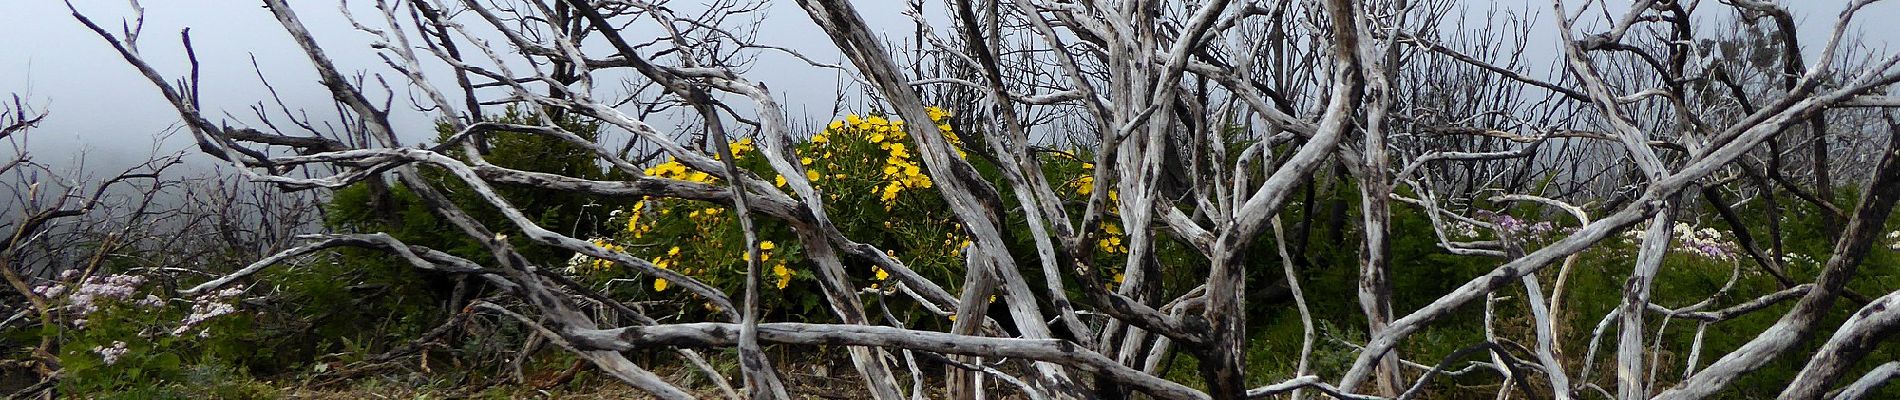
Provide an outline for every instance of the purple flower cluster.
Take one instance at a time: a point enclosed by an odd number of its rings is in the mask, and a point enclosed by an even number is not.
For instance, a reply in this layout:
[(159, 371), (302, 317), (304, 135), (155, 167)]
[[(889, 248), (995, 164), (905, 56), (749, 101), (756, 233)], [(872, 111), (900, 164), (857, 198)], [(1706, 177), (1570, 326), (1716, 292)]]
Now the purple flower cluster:
[[(86, 278), (68, 295), (68, 284), (57, 282), (41, 285), (32, 289), (34, 293), (47, 298), (55, 298), (65, 293), (66, 306), (73, 310), (75, 317), (71, 322), (74, 326), (84, 327), (88, 321), (86, 317), (99, 311), (102, 305), (115, 301), (129, 303), (144, 309), (154, 309), (165, 307), (170, 300), (150, 293), (135, 299), (139, 287), (147, 282), (145, 277), (126, 274), (114, 274)], [(200, 295), (190, 300), (191, 310), (170, 333), (174, 335), (182, 335), (195, 329), (208, 320), (237, 312), (234, 300), (246, 291), (242, 288), (234, 287)], [(109, 348), (102, 347), (93, 349), (111, 362), (125, 352), (123, 343), (115, 347)], [(77, 277), (77, 271), (69, 270), (61, 275), (61, 281), (69, 281)], [(198, 332), (201, 337), (209, 335), (209, 329)]]
[[(1739, 254), (1737, 245), (1727, 238), (1719, 231), (1713, 228), (1707, 228), (1697, 229), (1687, 223), (1677, 222), (1672, 228), (1674, 239), (1674, 250), (1688, 253), (1701, 258), (1717, 261), (1732, 261), (1737, 259)], [(1622, 235), (1629, 239), (1640, 243), (1646, 236), (1645, 231), (1640, 229), (1631, 229)]]
[[(240, 295), (245, 291), (241, 288), (229, 288), (202, 295), (194, 299), (191, 313), (171, 332), (174, 336), (184, 334), (203, 322), (219, 316), (235, 313), (237, 310), (234, 305), (227, 301)], [(198, 333), (202, 337), (210, 335), (208, 329)]]
[(71, 307), (77, 310), (81, 316), (98, 311), (100, 300), (126, 300), (131, 298), (135, 293), (138, 287), (146, 281), (143, 276), (115, 274), (116, 275), (95, 276), (86, 279), (68, 299)]
[(1737, 255), (1733, 245), (1717, 231), (1711, 228), (1706, 228), (1699, 230), (1690, 231), (1686, 224), (1678, 224), (1677, 229), (1679, 241), (1678, 245), (1679, 249), (1704, 258), (1720, 261), (1733, 261)]
[(1495, 226), (1500, 235), (1511, 238), (1525, 239), (1542, 237), (1556, 230), (1556, 226), (1548, 221), (1542, 221), (1532, 222), (1514, 217), (1508, 214), (1494, 212), (1487, 210), (1478, 210), (1476, 214), (1477, 218), (1490, 223)]
[(43, 284), (32, 289), (32, 292), (44, 298), (54, 298), (65, 292), (66, 288), (64, 285), (54, 283), (49, 284)]
[(106, 364), (110, 365), (115, 363), (124, 355), (129, 351), (125, 342), (121, 341), (114, 341), (112, 347), (98, 346), (93, 347), (92, 351), (100, 355)]

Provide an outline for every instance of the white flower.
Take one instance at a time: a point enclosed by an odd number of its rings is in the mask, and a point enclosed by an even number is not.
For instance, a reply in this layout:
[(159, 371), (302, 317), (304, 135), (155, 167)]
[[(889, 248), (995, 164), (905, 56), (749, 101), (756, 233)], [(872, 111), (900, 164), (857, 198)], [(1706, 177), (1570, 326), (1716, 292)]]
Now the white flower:
[(65, 285), (51, 284), (35, 287), (32, 291), (36, 294), (44, 298), (49, 298), (56, 297), (63, 293), (66, 289)]
[(112, 347), (96, 346), (91, 350), (100, 355), (106, 364), (110, 365), (115, 363), (125, 354), (129, 351), (125, 342), (121, 341), (114, 341)]
[[(80, 316), (98, 311), (100, 305), (97, 300), (128, 300), (134, 295), (138, 287), (146, 281), (144, 277), (133, 275), (107, 275), (90, 277), (80, 284), (73, 294), (68, 298), (70, 307), (79, 311)], [(64, 287), (54, 286), (60, 289), (48, 288), (49, 297), (62, 292)]]
[[(191, 330), (194, 326), (212, 318), (236, 312), (235, 307), (230, 304), (219, 302), (211, 302), (201, 301), (193, 305), (192, 311), (172, 332), (173, 335), (181, 335)], [(201, 335), (208, 335), (208, 333), (201, 333)]]
[(221, 299), (235, 297), (240, 295), (244, 292), (243, 288), (234, 287), (232, 288), (227, 288), (210, 294), (211, 297)]

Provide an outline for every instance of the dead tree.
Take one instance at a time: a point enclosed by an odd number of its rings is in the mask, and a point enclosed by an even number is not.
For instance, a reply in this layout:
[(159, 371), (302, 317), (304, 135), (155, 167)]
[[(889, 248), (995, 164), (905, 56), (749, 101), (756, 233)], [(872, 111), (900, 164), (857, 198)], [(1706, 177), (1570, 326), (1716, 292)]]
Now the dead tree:
[[(57, 302), (73, 292), (47, 288), (76, 284), (100, 274), (104, 263), (113, 260), (113, 254), (150, 242), (154, 231), (145, 229), (145, 224), (168, 218), (173, 213), (152, 203), (178, 183), (165, 173), (182, 162), (183, 153), (162, 154), (106, 176), (87, 175), (82, 168), (71, 170), (51, 166), (27, 150), (30, 133), (49, 113), (35, 110), (24, 98), (13, 96), (10, 103), (0, 104), (0, 141), (6, 142), (10, 154), (0, 165), (0, 211), (0, 274), (8, 290), (0, 293), (0, 329), (32, 328), (42, 332), (59, 332), (69, 328), (70, 315)], [(60, 368), (58, 334), (43, 334), (25, 346), (20, 358), (0, 362), (0, 370), (29, 370), (41, 377), (39, 382), (9, 396), (28, 396), (50, 388), (58, 381)]]
[[(173, 104), (203, 152), (231, 164), (242, 177), (291, 189), (334, 188), (392, 177), (494, 257), (490, 266), (375, 234), (326, 235), (189, 290), (209, 290), (291, 257), (338, 245), (388, 250), (419, 268), (465, 273), (506, 289), (525, 307), (482, 306), (519, 319), (612, 376), (662, 399), (691, 396), (621, 353), (638, 348), (737, 347), (747, 398), (784, 398), (786, 391), (760, 348), (764, 343), (844, 346), (871, 397), (892, 400), (920, 395), (899, 385), (891, 351), (936, 353), (972, 368), (948, 379), (956, 397), (979, 396), (979, 376), (997, 376), (1033, 398), (1121, 397), (1128, 390), (1166, 399), (1249, 398), (1306, 390), (1340, 398), (1406, 398), (1443, 368), (1408, 361), (1395, 349), (1420, 330), (1483, 301), (1488, 328), (1501, 293), (1523, 287), (1534, 337), (1515, 354), (1492, 330), (1469, 349), (1490, 357), (1485, 365), (1527, 396), (1569, 399), (1588, 389), (1621, 399), (1705, 397), (1829, 328), (1835, 334), (1797, 379), (1816, 389), (1791, 389), (1784, 397), (1813, 398), (1855, 364), (1853, 352), (1894, 332), (1888, 294), (1841, 327), (1820, 326), (1880, 233), (1900, 188), (1900, 144), (1888, 138), (1860, 184), (1867, 196), (1839, 213), (1846, 223), (1819, 279), (1723, 310), (1671, 309), (1650, 302), (1658, 270), (1694, 201), (1721, 201), (1704, 189), (1732, 187), (1796, 125), (1823, 139), (1847, 133), (1817, 129), (1844, 107), (1896, 107), (1883, 91), (1900, 77), (1900, 55), (1843, 66), (1844, 37), (1869, 0), (1851, 2), (1807, 62), (1787, 25), (1781, 86), (1736, 84), (1733, 63), (1694, 46), (1699, 14), (1789, 15), (1781, 6), (1752, 1), (1692, 3), (1644, 0), (1615, 16), (1595, 2), (1553, 2), (1549, 8), (1562, 41), (1528, 44), (1529, 20), (1492, 19), (1492, 33), (1445, 27), (1458, 3), (1446, 1), (947, 1), (945, 19), (916, 15), (916, 63), (908, 70), (849, 0), (796, 1), (851, 65), (829, 65), (748, 36), (728, 16), (753, 11), (755, 5), (723, 1), (695, 7), (639, 1), (373, 1), (375, 14), (350, 16), (387, 67), (373, 76), (341, 71), (285, 0), (264, 0), (350, 121), (348, 131), (325, 134), (228, 127), (197, 103), (198, 76), (174, 81), (140, 55), (138, 22), (116, 33), (73, 11)], [(745, 55), (786, 52), (820, 70), (844, 71), (904, 121), (932, 121), (923, 99), (933, 86), (950, 85), (979, 100), (962, 109), (983, 145), (969, 150), (1000, 165), (1001, 186), (984, 179), (948, 139), (926, 123), (907, 126), (931, 181), (970, 238), (960, 292), (954, 294), (877, 248), (842, 234), (791, 146), (798, 138), (776, 93), (741, 72)], [(521, 185), (614, 198), (662, 197), (701, 200), (735, 207), (753, 249), (752, 219), (775, 219), (792, 227), (818, 273), (835, 325), (759, 321), (756, 261), (743, 293), (728, 293), (652, 262), (541, 226), (495, 191), (496, 185)], [(1318, 177), (1356, 186), (1360, 220), (1332, 220), (1338, 232), (1357, 226), (1357, 295), (1369, 337), (1344, 375), (1327, 379), (1300, 372), (1269, 386), (1247, 389), (1249, 249), (1267, 240), (1279, 247), (1295, 301), (1304, 306), (1286, 245), (1279, 217)], [(498, 230), (524, 232), (526, 245), (564, 249), (664, 278), (716, 307), (715, 321), (621, 324), (582, 313), (576, 305), (602, 296), (560, 282)], [(1621, 300), (1593, 337), (1615, 322), (1615, 376), (1593, 378), (1566, 368), (1595, 354), (1561, 354), (1557, 334), (1589, 328), (1559, 326), (1567, 275), (1579, 254), (1632, 228), (1642, 240)], [(1797, 301), (1776, 326), (1670, 387), (1655, 382), (1647, 318), (1655, 314), (1716, 322), (1789, 299)], [(1430, 217), (1436, 242), (1451, 255), (1497, 258), (1498, 266), (1413, 311), (1393, 308), (1392, 211), (1413, 207)], [(483, 161), (477, 138), (499, 130), (544, 135), (578, 144), (631, 178), (601, 181), (511, 169)], [(643, 176), (642, 160), (559, 127), (486, 122), (484, 109), (503, 103), (596, 121), (723, 183), (709, 184)], [(874, 324), (844, 274), (844, 259), (877, 265), (917, 302), (958, 319), (947, 333)], [(1080, 207), (1064, 203), (1036, 153), (1059, 137), (1089, 148), (1094, 166), (1089, 197)], [(1520, 225), (1477, 216), (1475, 203), (1531, 202), (1578, 221), (1575, 229), (1529, 247)], [(408, 87), (419, 108), (450, 124), (455, 134), (438, 144), (412, 143), (391, 120), (393, 87)], [(476, 220), (419, 175), (422, 167), (446, 172), (503, 214), (503, 220)], [(1128, 232), (1125, 278), (1115, 285), (1091, 256), (1105, 222)], [(733, 165), (729, 138), (753, 136), (790, 193)], [(1178, 351), (1195, 357), (1206, 392), (1162, 378), (1162, 364)], [(1841, 184), (1824, 139), (1812, 147), (1816, 192)], [(1157, 242), (1182, 242), (1203, 260), (1192, 269), (1156, 262)], [(1530, 71), (1525, 46), (1555, 46), (1554, 71)], [(1206, 270), (1191, 290), (1161, 291), (1161, 275)], [(1014, 225), (1027, 226), (1034, 253), (1013, 254), (1004, 235)], [(647, 111), (671, 107), (694, 122), (678, 130), (650, 119)], [(1894, 374), (1886, 367), (1845, 390), (1857, 394)], [(634, 82), (632, 92), (604, 94), (612, 78)], [(1548, 296), (1537, 274), (1560, 264)], [(1599, 15), (1603, 32), (1581, 32), (1579, 21)], [(1492, 232), (1488, 241), (1457, 235), (1459, 227)], [(1011, 368), (987, 369), (972, 359), (1006, 360)], [(1559, 176), (1559, 186), (1528, 185), (1540, 176)], [(1790, 192), (1796, 182), (1758, 189)]]

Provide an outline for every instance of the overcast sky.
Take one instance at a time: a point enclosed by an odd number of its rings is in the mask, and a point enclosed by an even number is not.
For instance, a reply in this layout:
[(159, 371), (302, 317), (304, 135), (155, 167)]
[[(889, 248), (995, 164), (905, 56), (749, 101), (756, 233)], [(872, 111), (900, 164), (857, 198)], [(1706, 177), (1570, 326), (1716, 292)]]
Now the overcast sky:
[[(0, 95), (21, 94), (36, 108), (52, 114), (31, 136), (28, 147), (42, 163), (72, 165), (82, 156), (88, 168), (113, 168), (128, 161), (144, 159), (155, 147), (170, 153), (190, 144), (189, 134), (181, 131), (158, 143), (155, 136), (175, 126), (180, 118), (152, 85), (121, 59), (113, 49), (72, 17), (63, 2), (34, 0), (7, 4), (0, 13)], [(216, 122), (226, 112), (243, 123), (257, 123), (249, 106), (260, 101), (275, 109), (256, 72), (260, 69), (292, 109), (309, 109), (315, 116), (332, 115), (329, 95), (316, 81), (315, 71), (273, 17), (255, 0), (146, 1), (146, 24), (140, 40), (143, 55), (168, 76), (182, 76), (190, 70), (179, 41), (179, 30), (189, 26), (204, 80), (201, 90), (207, 114)], [(343, 70), (389, 73), (368, 47), (370, 36), (352, 29), (334, 1), (297, 1), (292, 7)], [(768, 84), (777, 95), (790, 99), (821, 99), (815, 103), (787, 102), (795, 113), (809, 107), (815, 119), (829, 113), (838, 75), (774, 53), (763, 54), (749, 77)], [(842, 63), (839, 55), (793, 1), (779, 1), (769, 5), (758, 34), (766, 43), (793, 48), (820, 61)], [(126, 1), (79, 0), (74, 3), (97, 23), (115, 31), (131, 13)], [(869, 21), (904, 27), (900, 1), (871, 1), (860, 6)], [(396, 116), (398, 125), (426, 128), (429, 116), (403, 110), (405, 102), (399, 93)], [(380, 20), (364, 0), (351, 2), (358, 18)], [(433, 138), (432, 131), (411, 138)]]
[[(49, 0), (12, 1), (0, 10), (0, 94), (22, 94), (37, 108), (52, 112), (47, 121), (31, 134), (30, 148), (41, 162), (69, 166), (83, 153), (89, 167), (111, 167), (147, 157), (153, 150), (176, 151), (189, 143), (188, 134), (178, 133), (168, 140), (157, 142), (154, 136), (177, 124), (178, 116), (154, 89), (101, 40), (72, 18), (62, 2)], [(176, 77), (188, 71), (178, 39), (179, 28), (190, 27), (202, 66), (204, 103), (214, 121), (224, 112), (244, 123), (256, 123), (248, 105), (269, 99), (250, 62), (252, 56), (292, 109), (305, 107), (320, 115), (331, 108), (328, 95), (316, 82), (314, 71), (268, 12), (253, 0), (148, 0), (142, 50), (163, 73)], [(785, 100), (794, 113), (804, 112), (813, 119), (829, 119), (832, 93), (838, 83), (835, 73), (810, 67), (784, 56), (765, 55), (747, 77), (770, 85), (774, 92)], [(296, 11), (343, 69), (387, 72), (367, 47), (368, 35), (352, 30), (333, 1), (296, 1)], [(838, 54), (792, 0), (770, 3), (759, 36), (764, 43), (794, 48), (822, 61), (839, 62)], [(1845, 0), (1794, 1), (1805, 42), (1818, 46)], [(1896, 40), (1896, 4), (1876, 4), (1857, 24), (1874, 48)], [(899, 14), (902, 0), (858, 1), (868, 20), (893, 30), (885, 33), (900, 41), (910, 35), (907, 20)], [(75, 0), (80, 9), (111, 30), (130, 14), (125, 1)], [(1548, 3), (1505, 0), (1501, 8), (1538, 11), (1548, 20)], [(1539, 25), (1533, 40), (1555, 40), (1555, 28), (1547, 23)], [(421, 128), (428, 118), (405, 112), (397, 123)], [(1491, 8), (1490, 2), (1466, 1), (1474, 9)], [(1532, 46), (1533, 51), (1550, 52), (1551, 46)], [(1710, 0), (1704, 7), (1722, 7)], [(192, 157), (202, 164), (206, 157)]]

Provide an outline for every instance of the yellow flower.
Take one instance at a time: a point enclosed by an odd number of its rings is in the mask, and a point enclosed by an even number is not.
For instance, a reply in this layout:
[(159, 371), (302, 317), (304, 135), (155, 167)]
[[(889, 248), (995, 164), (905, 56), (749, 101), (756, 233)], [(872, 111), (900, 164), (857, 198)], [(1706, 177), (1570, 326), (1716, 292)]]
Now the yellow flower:
[(864, 122), (858, 115), (854, 114), (849, 114), (846, 118), (846, 123), (852, 125), (858, 125)]
[(670, 160), (666, 162), (647, 169), (645, 173), (650, 176), (673, 178), (685, 173), (687, 170), (684, 166), (676, 161)]
[(820, 175), (814, 171), (810, 170), (806, 170), (806, 175), (807, 179), (811, 181), (816, 181), (820, 179)]
[(889, 278), (888, 272), (880, 267), (874, 267), (875, 280), (881, 281), (885, 280)]
[(1084, 176), (1075, 180), (1076, 189), (1076, 193), (1080, 195), (1090, 195), (1093, 189), (1094, 179), (1092, 176)]
[(780, 175), (780, 176), (775, 177), (775, 186), (780, 187), (784, 187), (788, 184), (784, 176)]
[(893, 182), (892, 184), (885, 186), (882, 191), (881, 200), (888, 203), (893, 201), (901, 190), (901, 186)]
[(770, 241), (761, 241), (758, 247), (762, 250), (772, 250), (776, 248), (775, 242)]
[(755, 149), (752, 138), (745, 138), (738, 141), (730, 143), (730, 148), (736, 158), (743, 155), (747, 152), (751, 151)]
[(808, 166), (812, 164), (814, 160), (812, 158), (808, 157), (803, 157), (800, 161), (802, 165), (806, 165)]
[(1113, 277), (1113, 282), (1117, 284), (1121, 284), (1125, 279), (1123, 273), (1117, 272)]
[(884, 167), (883, 172), (887, 175), (893, 176), (897, 174), (899, 170), (896, 166), (892, 165), (888, 165)]
[(653, 287), (656, 292), (661, 292), (665, 291), (668, 287), (669, 283), (666, 279), (658, 279), (656, 278), (653, 284)]
[(791, 271), (782, 263), (774, 265), (773, 272), (778, 279), (775, 286), (779, 289), (783, 289), (787, 287), (791, 279)]
[[(819, 134), (814, 136), (811, 140), (814, 143), (823, 144), (828, 142), (828, 135), (824, 134)], [(835, 121), (832, 123), (833, 129), (837, 129), (839, 122)]]
[(667, 252), (667, 256), (676, 256), (680, 253), (681, 249), (676, 246), (672, 246)]
[(882, 133), (875, 133), (870, 136), (869, 140), (874, 143), (880, 143), (884, 141), (887, 137)]

